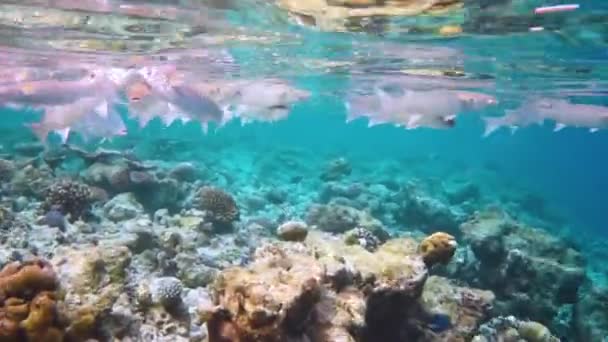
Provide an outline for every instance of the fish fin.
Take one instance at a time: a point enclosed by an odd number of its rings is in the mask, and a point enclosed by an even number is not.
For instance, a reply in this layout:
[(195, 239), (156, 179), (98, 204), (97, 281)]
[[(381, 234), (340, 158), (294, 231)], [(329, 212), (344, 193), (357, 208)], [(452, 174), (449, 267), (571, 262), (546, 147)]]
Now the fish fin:
[(566, 126), (565, 124), (561, 123), (556, 123), (554, 130), (554, 132), (557, 132), (565, 128)]
[(509, 127), (511, 134), (514, 134), (519, 128), (518, 126), (513, 125), (509, 126)]
[(417, 123), (422, 119), (422, 115), (418, 114), (414, 114), (409, 118), (407, 123), (406, 126), (407, 129), (412, 129), (417, 128), (419, 124)]
[(485, 123), (485, 129), (483, 135), (483, 137), (487, 137), (497, 130), (501, 127), (503, 126), (503, 120), (502, 122), (503, 117), (485, 117), (483, 119)]
[(591, 133), (594, 133), (598, 131), (600, 129), (596, 128), (592, 128), (588, 131)]
[(70, 132), (70, 128), (68, 127), (58, 130), (54, 131), (61, 137), (61, 141), (64, 145), (66, 143), (69, 137)]
[(202, 122), (201, 124), (201, 128), (205, 136), (206, 134), (207, 136), (209, 129), (209, 127), (207, 122)]
[(48, 136), (49, 130), (39, 123), (32, 123), (30, 124), (26, 124), (26, 126), (30, 128), (34, 134), (40, 141), (45, 142), (46, 142)]

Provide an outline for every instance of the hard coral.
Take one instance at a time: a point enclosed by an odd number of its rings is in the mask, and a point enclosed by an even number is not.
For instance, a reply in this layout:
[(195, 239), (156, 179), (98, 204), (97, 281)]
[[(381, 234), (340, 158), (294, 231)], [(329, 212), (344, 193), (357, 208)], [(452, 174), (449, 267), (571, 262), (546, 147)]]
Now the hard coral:
[(40, 260), (34, 260), (26, 263), (15, 262), (5, 266), (0, 273), (0, 322), (0, 342), (29, 341), (60, 342), (64, 337), (63, 327), (58, 318), (56, 307), (56, 298), (53, 292), (58, 287), (55, 273), (47, 262)]
[(441, 232), (437, 232), (425, 238), (419, 245), (418, 250), (421, 254), (426, 265), (429, 267), (439, 263), (446, 264), (451, 260), (456, 250), (457, 244), (454, 237), (446, 233)]
[[(438, 278), (425, 287), (429, 273), (421, 257), (416, 251), (416, 242), (412, 239), (396, 239), (388, 241), (372, 253), (357, 245), (351, 246), (345, 245), (341, 238), (311, 230), (303, 243), (279, 242), (266, 244), (256, 250), (252, 262), (246, 267), (234, 267), (223, 270), (212, 287), (215, 307), (202, 309), (200, 318), (208, 324), (210, 342), (233, 341), (250, 341), (273, 342), (293, 340), (317, 342), (336, 341), (352, 342), (393, 341), (462, 341), (473, 332), (491, 306), (493, 296), (488, 292), (458, 287), (444, 278)], [(447, 320), (446, 325), (454, 326), (440, 336), (434, 333), (438, 329), (436, 316)], [(435, 312), (446, 313), (440, 317)]]
[(47, 212), (56, 206), (60, 209), (61, 213), (65, 215), (70, 215), (70, 220), (74, 221), (85, 216), (88, 212), (90, 208), (91, 193), (89, 187), (84, 184), (68, 180), (63, 180), (52, 185), (47, 189), (45, 201), (42, 207), (43, 211)]
[(13, 177), (15, 170), (15, 166), (13, 162), (9, 160), (4, 159), (0, 159), (0, 181), (4, 182), (7, 181), (11, 181), (9, 180)]
[(239, 210), (235, 201), (231, 195), (220, 189), (211, 187), (204, 187), (200, 190), (199, 195), (200, 202), (199, 204), (200, 208), (206, 212), (211, 221), (215, 224), (225, 226), (230, 226), (234, 220), (235, 221), (239, 219)]

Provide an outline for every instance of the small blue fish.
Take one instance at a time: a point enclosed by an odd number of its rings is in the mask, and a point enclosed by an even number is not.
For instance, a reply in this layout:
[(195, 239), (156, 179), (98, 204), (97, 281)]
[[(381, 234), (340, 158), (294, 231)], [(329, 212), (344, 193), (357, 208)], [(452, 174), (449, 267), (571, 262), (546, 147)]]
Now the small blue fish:
[(44, 223), (50, 227), (57, 227), (60, 231), (65, 232), (66, 228), (66, 222), (65, 217), (60, 210), (61, 208), (58, 206), (53, 206), (45, 215), (44, 219)]
[(440, 333), (445, 331), (451, 328), (451, 324), (450, 317), (449, 315), (437, 313), (438, 314), (432, 314), (428, 324), (429, 329), (436, 333)]

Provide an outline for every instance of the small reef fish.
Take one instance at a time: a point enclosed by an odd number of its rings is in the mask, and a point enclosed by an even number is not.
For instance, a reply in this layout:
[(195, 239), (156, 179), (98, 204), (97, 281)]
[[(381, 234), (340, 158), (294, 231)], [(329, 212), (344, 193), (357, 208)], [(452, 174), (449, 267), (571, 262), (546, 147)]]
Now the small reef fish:
[(555, 131), (558, 131), (568, 126), (575, 127), (587, 128), (592, 132), (602, 129), (608, 128), (608, 107), (594, 105), (580, 104), (575, 104), (563, 99), (540, 98), (528, 100), (515, 110), (508, 110), (504, 116), (500, 117), (486, 117), (484, 120), (486, 125), (484, 135), (487, 136), (502, 127), (510, 127), (513, 131), (518, 128), (536, 124), (541, 124), (547, 120), (555, 122)]
[(110, 110), (105, 118), (94, 111), (87, 113), (71, 127), (71, 130), (79, 133), (85, 141), (89, 141), (95, 138), (100, 138), (104, 141), (117, 136), (125, 136), (127, 133), (127, 129), (125, 124), (121, 117), (120, 113), (114, 110)]
[(535, 9), (534, 13), (537, 14), (542, 14), (558, 12), (573, 11), (581, 7), (577, 4), (565, 4), (563, 5), (547, 6), (543, 7), (539, 7)]
[(98, 96), (111, 97), (116, 90), (115, 84), (101, 72), (92, 72), (81, 79), (74, 81), (45, 80), (20, 82), (13, 84), (0, 86), (0, 104), (11, 104), (17, 106), (26, 106), (39, 108), (46, 106), (70, 104), (82, 98), (89, 97), (100, 97)]
[(281, 80), (273, 79), (263, 79), (239, 83), (238, 88), (230, 99), (233, 104), (230, 108), (233, 110), (232, 115), (240, 118), (242, 123), (246, 123), (252, 120), (272, 122), (283, 119), (288, 116), (292, 105), (298, 102), (308, 99), (311, 95), (309, 91), (298, 89)]
[(178, 72), (174, 66), (170, 65), (162, 68), (150, 68), (146, 67), (142, 68), (140, 74), (144, 79), (146, 83), (150, 86), (151, 96), (156, 96), (168, 103), (168, 111), (164, 116), (163, 122), (169, 124), (178, 119), (185, 121), (195, 120), (200, 122), (205, 132), (209, 122), (221, 123), (223, 119), (223, 112), (217, 103), (197, 90), (192, 86), (184, 82), (184, 76)]
[(72, 127), (88, 114), (96, 111), (95, 115), (99, 115), (103, 117), (107, 117), (107, 113), (99, 113), (100, 109), (102, 112), (107, 111), (107, 103), (102, 99), (94, 97), (86, 97), (69, 104), (50, 106), (46, 106), (42, 119), (39, 123), (32, 123), (30, 126), (37, 137), (43, 142), (47, 139), (49, 132), (55, 132), (59, 134), (63, 143), (66, 143)]
[(494, 103), (491, 96), (473, 95), (474, 93), (457, 92), (445, 90), (417, 91), (405, 90), (398, 94), (391, 94), (381, 88), (377, 88), (374, 95), (359, 95), (350, 98), (346, 105), (348, 113), (347, 121), (351, 121), (360, 117), (369, 117), (369, 126), (390, 123), (408, 129), (413, 129), (421, 127), (425, 127), (441, 129), (454, 127), (457, 114), (466, 108), (480, 107), (484, 104)]

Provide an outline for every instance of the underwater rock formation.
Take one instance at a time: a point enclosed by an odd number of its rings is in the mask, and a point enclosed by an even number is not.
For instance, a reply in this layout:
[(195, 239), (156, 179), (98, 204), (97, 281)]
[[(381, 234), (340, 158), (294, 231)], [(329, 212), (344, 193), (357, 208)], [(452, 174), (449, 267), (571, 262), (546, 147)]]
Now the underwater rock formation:
[(513, 316), (503, 317), (505, 316), (496, 317), (485, 323), (479, 329), (479, 334), (472, 339), (472, 342), (488, 342), (511, 341), (544, 342), (558, 342), (561, 340), (557, 337), (552, 335), (548, 328), (538, 322), (530, 321), (523, 321), (519, 320)]
[(608, 288), (591, 287), (590, 289), (587, 289), (580, 299), (574, 306), (574, 313), (573, 318), (574, 322), (575, 336), (581, 341), (600, 341), (608, 336)]
[(320, 177), (323, 181), (334, 181), (350, 175), (352, 171), (352, 168), (350, 164), (347, 159), (343, 158), (336, 158), (338, 159), (331, 160), (325, 167)]
[(132, 192), (139, 203), (141, 203), (148, 212), (153, 212), (162, 208), (166, 208), (173, 212), (181, 209), (181, 203), (186, 196), (185, 192), (178, 180), (171, 178), (160, 178), (148, 167), (144, 167), (140, 165), (123, 161), (119, 161), (110, 164), (103, 162), (96, 162), (90, 165), (83, 173), (84, 180), (89, 184), (103, 189), (111, 195)]
[(6, 182), (10, 181), (15, 173), (16, 168), (13, 162), (9, 160), (4, 159), (0, 159), (0, 182)]
[(199, 209), (204, 210), (206, 214), (206, 218), (212, 222), (217, 230), (222, 230), (231, 229), (233, 222), (240, 219), (239, 209), (234, 199), (231, 195), (220, 189), (211, 187), (203, 187), (199, 193)]
[(45, 201), (41, 208), (45, 213), (49, 211), (53, 208), (58, 208), (62, 214), (69, 216), (69, 220), (73, 222), (84, 217), (89, 214), (91, 203), (91, 196), (89, 187), (87, 185), (77, 182), (69, 180), (62, 180), (51, 185), (46, 192)]
[(355, 228), (361, 228), (367, 230), (377, 237), (380, 241), (384, 241), (388, 239), (390, 235), (385, 231), (381, 222), (373, 217), (366, 211), (362, 211), (351, 207), (338, 204), (319, 205), (315, 204), (310, 207), (307, 214), (306, 220), (309, 225), (314, 226), (321, 230), (336, 233), (343, 233)]
[(61, 247), (56, 250), (56, 254), (51, 261), (65, 294), (64, 299), (65, 312), (72, 325), (72, 333), (78, 335), (81, 340), (92, 337), (91, 334), (106, 334), (113, 335), (112, 329), (123, 329), (122, 325), (112, 327), (112, 317), (120, 319), (120, 313), (113, 310), (114, 305), (125, 291), (127, 268), (131, 259), (131, 254), (125, 246), (103, 245), (102, 246)]
[(443, 0), (413, 1), (395, 0), (389, 1), (367, 0), (277, 0), (278, 4), (297, 17), (300, 22), (315, 26), (325, 30), (335, 30), (342, 31), (351, 26), (363, 26), (360, 22), (366, 18), (371, 17), (410, 16), (425, 14), (441, 13), (459, 8), (462, 2), (458, 0)]
[[(312, 230), (304, 243), (279, 242), (266, 244), (257, 249), (251, 264), (246, 267), (234, 267), (223, 270), (212, 287), (215, 306), (200, 308), (200, 318), (208, 323), (210, 342), (225, 341), (279, 341), (302, 339), (312, 341), (439, 341), (443, 340), (458, 341), (471, 334), (481, 320), (485, 318), (493, 300), (491, 292), (456, 287), (447, 280), (436, 277), (428, 284), (428, 272), (421, 255), (417, 254), (417, 242), (410, 239), (391, 239), (372, 254), (361, 247), (345, 245), (340, 238)], [(449, 316), (451, 329), (443, 327), (440, 336), (433, 332), (432, 324), (435, 311)]]
[(479, 214), (470, 221), (463, 224), (461, 228), (464, 241), (469, 245), (474, 257), (463, 264), (455, 263), (451, 264), (450, 275), (466, 281), (473, 286), (490, 289), (497, 295), (495, 306), (497, 314), (529, 318), (551, 327), (551, 323), (562, 305), (574, 304), (577, 300), (579, 288), (585, 280), (584, 262), (580, 253), (555, 237), (543, 231), (525, 226), (513, 221), (503, 213), (496, 211)]
[(412, 186), (408, 186), (401, 190), (396, 199), (399, 206), (394, 215), (396, 219), (400, 224), (405, 225), (414, 229), (418, 229), (430, 234), (439, 229), (455, 236), (459, 235), (459, 225), (467, 220), (467, 215), (458, 207), (449, 205), (420, 191)]
[(17, 170), (14, 175), (11, 182), (11, 188), (14, 193), (26, 196), (32, 196), (38, 198), (44, 198), (47, 190), (53, 183), (54, 179), (52, 172), (48, 167), (44, 166), (36, 167), (30, 164)]
[(134, 194), (130, 193), (124, 193), (117, 195), (109, 201), (104, 205), (104, 210), (106, 217), (115, 222), (123, 221), (135, 218), (144, 211), (143, 207), (137, 200)]
[(11, 228), (15, 221), (15, 216), (11, 210), (0, 206), (0, 230), (7, 230)]
[(281, 239), (285, 241), (304, 241), (308, 233), (308, 227), (305, 222), (297, 221), (287, 221), (279, 226), (277, 229), (277, 236)]

